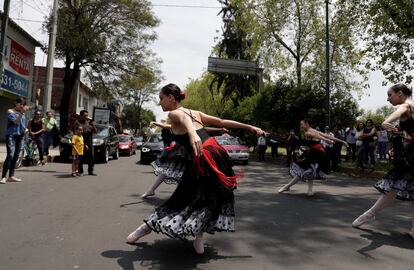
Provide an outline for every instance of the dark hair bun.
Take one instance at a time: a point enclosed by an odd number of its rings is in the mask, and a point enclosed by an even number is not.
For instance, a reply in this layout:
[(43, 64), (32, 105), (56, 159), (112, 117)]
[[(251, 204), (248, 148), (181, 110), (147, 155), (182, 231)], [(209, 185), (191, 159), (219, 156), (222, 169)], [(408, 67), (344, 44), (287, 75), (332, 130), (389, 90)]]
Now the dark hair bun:
[(186, 96), (185, 92), (181, 92), (179, 95), (180, 100), (183, 100), (187, 97)]
[(409, 97), (412, 96), (412, 87), (408, 87), (407, 85), (401, 83), (394, 85), (389, 88), (395, 92), (400, 92), (400, 91), (405, 95)]

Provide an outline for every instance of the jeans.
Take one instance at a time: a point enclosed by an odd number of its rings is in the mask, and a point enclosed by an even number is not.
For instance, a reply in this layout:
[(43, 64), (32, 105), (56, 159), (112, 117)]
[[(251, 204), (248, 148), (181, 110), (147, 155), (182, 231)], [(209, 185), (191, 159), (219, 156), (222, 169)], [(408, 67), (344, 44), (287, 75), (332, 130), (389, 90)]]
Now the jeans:
[(45, 155), (49, 155), (49, 148), (50, 146), (53, 142), (53, 134), (51, 132), (45, 131), (43, 135), (44, 145), (44, 151)]
[(384, 159), (386, 158), (387, 150), (387, 142), (378, 142), (378, 151), (380, 158), (384, 158)]
[(6, 142), (7, 156), (4, 162), (3, 167), (2, 174), (2, 178), (6, 177), (8, 172), (10, 177), (14, 176), (16, 163), (18, 159), (20, 151), (22, 147), (23, 135), (6, 135)]
[(36, 136), (32, 138), (33, 142), (35, 142), (37, 146), (39, 154), (39, 157), (40, 161), (43, 161), (44, 150), (43, 149), (43, 137), (41, 134), (40, 136)]

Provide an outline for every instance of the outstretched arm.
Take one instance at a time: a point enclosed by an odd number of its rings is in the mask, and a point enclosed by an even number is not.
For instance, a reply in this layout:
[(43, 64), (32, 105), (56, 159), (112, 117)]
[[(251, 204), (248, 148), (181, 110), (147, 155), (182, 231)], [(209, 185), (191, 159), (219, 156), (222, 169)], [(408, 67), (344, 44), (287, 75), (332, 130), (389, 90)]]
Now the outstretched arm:
[(169, 124), (160, 123), (160, 122), (151, 121), (149, 125), (150, 128), (158, 127), (162, 128), (171, 129), (171, 125)]
[(266, 132), (259, 128), (254, 126), (235, 121), (231, 120), (227, 120), (221, 119), (217, 117), (211, 116), (204, 113), (200, 112), (201, 121), (206, 124), (210, 124), (214, 126), (228, 128), (246, 129), (258, 135), (266, 134)]

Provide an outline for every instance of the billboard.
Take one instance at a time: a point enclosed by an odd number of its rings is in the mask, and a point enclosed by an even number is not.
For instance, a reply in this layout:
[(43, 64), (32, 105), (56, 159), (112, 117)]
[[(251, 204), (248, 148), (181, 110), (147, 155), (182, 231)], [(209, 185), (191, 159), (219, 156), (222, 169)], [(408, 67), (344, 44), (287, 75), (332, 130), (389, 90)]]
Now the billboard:
[(33, 62), (33, 54), (26, 49), (15, 41), (7, 37), (5, 41), (4, 54), (5, 58), (4, 63), (4, 70), (3, 75), (1, 79), (1, 88), (7, 91), (20, 96), (27, 97), (29, 91), (30, 73)]

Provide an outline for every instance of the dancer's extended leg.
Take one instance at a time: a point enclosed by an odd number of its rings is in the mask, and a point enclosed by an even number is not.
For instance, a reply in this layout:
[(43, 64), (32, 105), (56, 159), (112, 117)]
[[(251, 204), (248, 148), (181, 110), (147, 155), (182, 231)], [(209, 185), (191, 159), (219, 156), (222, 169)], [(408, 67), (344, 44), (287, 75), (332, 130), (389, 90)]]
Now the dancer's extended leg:
[(197, 234), (193, 243), (193, 245), (194, 249), (197, 254), (204, 254), (204, 246), (203, 237), (203, 233), (199, 233), (201, 234)]
[(165, 178), (165, 176), (161, 174), (159, 175), (158, 175), (155, 181), (149, 190), (145, 192), (145, 193), (141, 195), (141, 198), (145, 199), (145, 198), (156, 195), (155, 194), (155, 191), (160, 185), (164, 180)]
[(290, 182), (278, 190), (278, 193), (282, 193), (286, 191), (290, 190), (290, 187), (296, 184), (300, 179), (300, 177), (299, 176), (295, 176)]
[(382, 194), (377, 200), (373, 206), (356, 219), (353, 221), (352, 226), (354, 227), (358, 227), (364, 224), (365, 223), (375, 220), (375, 216), (378, 212), (387, 207), (391, 205), (395, 200), (396, 192), (398, 191), (394, 190), (392, 190), (386, 194)]
[(148, 234), (151, 233), (152, 230), (144, 223), (141, 225), (135, 230), (130, 234), (128, 236), (126, 240), (127, 243), (134, 243), (138, 241), (139, 239)]
[(309, 180), (307, 181), (308, 187), (307, 195), (309, 196), (313, 196), (314, 195), (313, 188), (313, 180)]

